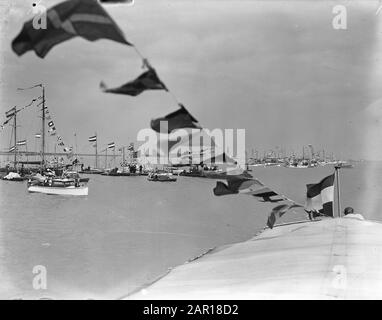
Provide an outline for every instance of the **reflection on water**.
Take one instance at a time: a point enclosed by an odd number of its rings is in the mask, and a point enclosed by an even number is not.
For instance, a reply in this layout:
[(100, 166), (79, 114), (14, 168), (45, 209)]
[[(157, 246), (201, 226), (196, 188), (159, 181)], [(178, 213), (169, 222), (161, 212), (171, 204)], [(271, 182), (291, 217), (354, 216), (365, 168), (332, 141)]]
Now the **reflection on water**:
[[(41, 297), (64, 298), (119, 298), (161, 275), (170, 268), (180, 264), (216, 246), (246, 240), (263, 228), (273, 204), (265, 204), (245, 195), (215, 197), (211, 191), (217, 181), (207, 179), (180, 177), (176, 183), (149, 183), (145, 177), (112, 177), (91, 175), (88, 197), (66, 197), (27, 193), (25, 183), (0, 182), (0, 298), (36, 298)], [(254, 168), (252, 174), (268, 185), (298, 202), (304, 203), (305, 184), (317, 182), (333, 170), (329, 167), (310, 169)], [(375, 206), (365, 201), (371, 191), (380, 190), (381, 186), (366, 180), (367, 163), (360, 163), (353, 169), (343, 169), (341, 173), (342, 206), (351, 206), (370, 219), (382, 220), (379, 213), (371, 209)], [(37, 264), (47, 267), (47, 290), (34, 290), (32, 286), (33, 275), (32, 270)], [(304, 219), (303, 210), (286, 216), (280, 222)], [(374, 174), (381, 176), (382, 165), (373, 163)], [(374, 201), (381, 202), (382, 192), (374, 192), (378, 197)]]

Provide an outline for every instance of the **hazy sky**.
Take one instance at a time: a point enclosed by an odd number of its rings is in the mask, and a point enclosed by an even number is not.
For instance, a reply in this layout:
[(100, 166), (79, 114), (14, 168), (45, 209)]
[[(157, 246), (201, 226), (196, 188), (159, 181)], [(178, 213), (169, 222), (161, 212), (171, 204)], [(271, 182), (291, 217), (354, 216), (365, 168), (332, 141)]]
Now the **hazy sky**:
[[(345, 2), (347, 9), (347, 30), (334, 30), (332, 26), (333, 6), (341, 2), (308, 1), (180, 1), (136, 0), (133, 6), (104, 6), (124, 32), (127, 40), (135, 44), (150, 61), (163, 81), (201, 124), (208, 128), (245, 128), (247, 149), (256, 148), (262, 152), (278, 146), (301, 153), (302, 146), (311, 143), (317, 149), (325, 148), (328, 153), (333, 151), (338, 157), (353, 158), (382, 159), (381, 125), (382, 117), (381, 83), (382, 31), (381, 27), (382, 13), (377, 15), (378, 1), (359, 1)], [(10, 43), (21, 29), (23, 22), (32, 17), (32, 0), (6, 0), (1, 3), (2, 16), (1, 35), (1, 122), (5, 119), (4, 112), (14, 105), (26, 105), (33, 96), (39, 95), (39, 90), (19, 93), (15, 88), (43, 82), (47, 88), (47, 104), (58, 132), (69, 145), (74, 143), (73, 133), (77, 133), (79, 149), (84, 152), (93, 152), (87, 138), (97, 130), (100, 147), (112, 141), (125, 145), (135, 140), (138, 130), (149, 127), (150, 120), (174, 111), (177, 107), (170, 95), (163, 91), (147, 91), (137, 97), (101, 93), (98, 85), (102, 79), (110, 86), (117, 86), (135, 78), (142, 72), (140, 59), (132, 48), (107, 40), (92, 42), (77, 38), (54, 47), (43, 60), (30, 51), (20, 58), (11, 51)], [(34, 134), (39, 128), (38, 108), (31, 108), (20, 117), (19, 139), (27, 138), (30, 148), (34, 148)], [(9, 147), (10, 131), (8, 127), (0, 133), (1, 151)], [(48, 7), (59, 2), (45, 0), (40, 3)]]

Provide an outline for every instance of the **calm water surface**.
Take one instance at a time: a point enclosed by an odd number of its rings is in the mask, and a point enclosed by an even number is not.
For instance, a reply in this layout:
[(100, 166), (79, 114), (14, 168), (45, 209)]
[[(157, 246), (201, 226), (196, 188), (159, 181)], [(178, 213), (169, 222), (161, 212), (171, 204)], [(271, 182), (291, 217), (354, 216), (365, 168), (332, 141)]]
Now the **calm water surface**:
[[(170, 268), (179, 265), (213, 247), (249, 239), (264, 227), (270, 210), (275, 205), (262, 203), (246, 195), (215, 197), (212, 190), (217, 181), (208, 179), (179, 177), (176, 183), (156, 183), (147, 181), (146, 177), (111, 177), (90, 175), (89, 197), (68, 197), (37, 194), (28, 194), (25, 183), (0, 181), (0, 298), (37, 298), (41, 297), (86, 299), (91, 298), (119, 298), (162, 275)], [(369, 219), (382, 220), (382, 215), (378, 209), (382, 201), (381, 179), (382, 175), (382, 164), (377, 162), (358, 163), (354, 169), (341, 169), (341, 206), (352, 206)], [(303, 203), (307, 183), (314, 183), (333, 172), (330, 166), (312, 169), (254, 168), (252, 174), (269, 186), (295, 200)], [(33, 268), (38, 264), (47, 268), (47, 290), (34, 290), (32, 286)], [(305, 219), (303, 210), (285, 215), (280, 222)]]

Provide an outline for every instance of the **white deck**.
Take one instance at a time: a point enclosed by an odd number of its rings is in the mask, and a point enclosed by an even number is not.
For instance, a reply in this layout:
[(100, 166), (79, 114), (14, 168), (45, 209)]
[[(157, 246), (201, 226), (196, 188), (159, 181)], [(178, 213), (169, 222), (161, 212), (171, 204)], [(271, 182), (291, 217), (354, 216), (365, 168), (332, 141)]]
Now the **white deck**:
[(345, 218), (338, 218), (276, 227), (272, 230), (267, 229), (258, 236), (248, 241), (219, 248), (197, 260), (178, 267), (156, 282), (127, 298), (131, 299), (298, 299), (382, 299), (382, 224), (374, 222)]

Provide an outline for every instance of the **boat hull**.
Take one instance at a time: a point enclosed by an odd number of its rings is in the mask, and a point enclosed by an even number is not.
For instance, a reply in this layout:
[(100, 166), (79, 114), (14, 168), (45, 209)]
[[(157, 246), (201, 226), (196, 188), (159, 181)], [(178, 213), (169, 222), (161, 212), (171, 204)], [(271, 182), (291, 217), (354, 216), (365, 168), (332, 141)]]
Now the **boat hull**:
[(33, 185), (28, 187), (28, 192), (33, 193), (41, 193), (55, 195), (62, 195), (83, 196), (87, 196), (88, 194), (88, 188), (87, 186), (77, 187), (72, 186), (64, 187), (57, 187), (39, 186), (37, 185), (33, 186)]

